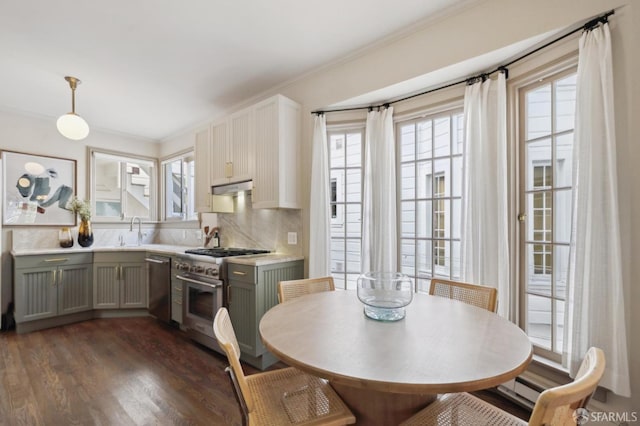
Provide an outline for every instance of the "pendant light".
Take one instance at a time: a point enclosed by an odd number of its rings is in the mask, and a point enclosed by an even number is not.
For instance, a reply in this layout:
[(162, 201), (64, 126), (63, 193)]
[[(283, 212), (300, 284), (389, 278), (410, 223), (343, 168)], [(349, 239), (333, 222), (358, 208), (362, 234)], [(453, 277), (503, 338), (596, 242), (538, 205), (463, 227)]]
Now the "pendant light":
[(81, 140), (87, 137), (89, 133), (89, 127), (86, 121), (81, 117), (75, 113), (75, 90), (77, 86), (81, 81), (74, 77), (66, 76), (65, 79), (69, 84), (72, 92), (72, 111), (59, 117), (57, 121), (57, 128), (60, 133), (67, 138), (73, 140)]

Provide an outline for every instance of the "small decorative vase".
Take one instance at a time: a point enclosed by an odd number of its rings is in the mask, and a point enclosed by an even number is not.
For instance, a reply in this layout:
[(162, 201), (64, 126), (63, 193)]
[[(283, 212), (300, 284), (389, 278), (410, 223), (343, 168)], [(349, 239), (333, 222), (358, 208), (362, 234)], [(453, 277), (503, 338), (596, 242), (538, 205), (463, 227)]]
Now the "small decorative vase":
[(69, 248), (73, 246), (73, 240), (70, 229), (66, 227), (60, 229), (59, 234), (59, 243), (60, 247), (65, 248)]
[(79, 227), (78, 234), (78, 242), (80, 246), (84, 247), (88, 247), (92, 245), (94, 240), (92, 231), (91, 222), (87, 220), (81, 220)]
[(405, 318), (405, 307), (412, 301), (413, 295), (413, 284), (410, 278), (403, 274), (396, 272), (368, 272), (361, 275), (357, 281), (357, 295), (359, 299), (364, 305), (364, 312), (367, 317), (381, 321), (396, 321)]

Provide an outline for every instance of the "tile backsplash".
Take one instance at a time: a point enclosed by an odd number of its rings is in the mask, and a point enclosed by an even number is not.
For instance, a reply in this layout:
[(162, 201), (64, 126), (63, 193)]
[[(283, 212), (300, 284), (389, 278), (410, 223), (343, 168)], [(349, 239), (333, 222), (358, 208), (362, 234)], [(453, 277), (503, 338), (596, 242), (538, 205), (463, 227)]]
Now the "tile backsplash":
[[(218, 225), (221, 230), (221, 245), (226, 246), (259, 248), (274, 251), (285, 254), (302, 255), (303, 251), (301, 243), (302, 231), (301, 210), (277, 209), (251, 209), (251, 194), (246, 194), (243, 198), (239, 196), (234, 198), (235, 213), (218, 214)], [(296, 232), (298, 241), (296, 245), (289, 245), (287, 237), (289, 232)]]
[[(250, 192), (243, 196), (234, 197), (235, 212), (222, 214), (206, 213), (202, 215), (202, 225), (216, 226), (220, 227), (220, 244), (224, 247), (236, 247), (265, 249), (284, 254), (303, 255), (301, 210), (275, 209), (252, 209)], [(197, 247), (204, 246), (203, 232), (193, 227), (189, 228), (166, 227), (154, 224), (142, 224), (143, 244), (164, 244)], [(13, 228), (12, 249), (59, 248), (58, 237), (59, 228), (31, 227), (17, 228)], [(127, 246), (135, 246), (137, 242), (137, 230), (135, 226), (133, 231), (129, 231), (129, 225), (99, 224), (93, 223), (94, 242), (93, 247), (113, 247), (119, 245), (122, 237)], [(297, 244), (288, 244), (288, 235), (291, 231), (297, 233)], [(77, 226), (70, 229), (77, 248)]]

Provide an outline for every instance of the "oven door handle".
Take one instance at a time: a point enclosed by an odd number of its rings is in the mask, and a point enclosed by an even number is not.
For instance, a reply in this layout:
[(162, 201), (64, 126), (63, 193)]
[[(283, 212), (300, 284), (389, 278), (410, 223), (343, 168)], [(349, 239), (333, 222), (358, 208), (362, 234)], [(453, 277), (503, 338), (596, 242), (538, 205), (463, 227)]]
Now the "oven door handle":
[(195, 284), (202, 285), (213, 288), (218, 288), (222, 286), (222, 284), (213, 284), (197, 280), (180, 275), (176, 275), (176, 278), (186, 282), (194, 283)]

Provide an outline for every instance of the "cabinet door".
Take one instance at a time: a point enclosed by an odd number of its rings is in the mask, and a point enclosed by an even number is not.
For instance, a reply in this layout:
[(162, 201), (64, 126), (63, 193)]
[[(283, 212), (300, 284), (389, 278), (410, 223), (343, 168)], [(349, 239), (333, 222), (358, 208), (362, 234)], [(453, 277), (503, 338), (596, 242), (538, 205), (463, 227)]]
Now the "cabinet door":
[(94, 283), (93, 296), (93, 305), (94, 309), (113, 309), (119, 307), (120, 295), (120, 282), (119, 278), (120, 272), (118, 263), (94, 263), (93, 270), (93, 279)]
[(255, 152), (256, 159), (254, 174), (254, 189), (252, 193), (252, 202), (253, 208), (300, 208), (298, 181), (299, 158), (298, 151), (300, 135), (300, 106), (293, 101), (282, 96), (276, 96), (254, 106)]
[(245, 109), (231, 116), (229, 123), (230, 129), (229, 158), (232, 165), (231, 176), (226, 177), (230, 177), (230, 181), (243, 181), (253, 179), (254, 163), (254, 142), (253, 109)]
[(230, 159), (229, 146), (229, 121), (225, 120), (215, 124), (211, 128), (211, 151), (209, 155), (210, 157), (210, 179), (211, 185), (218, 185), (228, 183), (228, 179), (225, 174), (226, 164), (231, 161)]
[(15, 306), (16, 312), (16, 322), (19, 323), (52, 317), (57, 315), (57, 268), (31, 268), (27, 269), (15, 269), (15, 287), (14, 289), (16, 301)]
[(194, 151), (195, 157), (195, 212), (207, 212), (211, 211), (211, 160), (211, 141), (209, 137), (209, 128), (196, 132), (195, 139), (195, 147)]
[(271, 203), (273, 207), (277, 207), (278, 191), (278, 172), (280, 167), (278, 155), (278, 117), (277, 104), (274, 99), (270, 101), (258, 104), (255, 108), (255, 127), (256, 139), (255, 144), (256, 158), (261, 159), (256, 162), (256, 167), (254, 175), (254, 189), (252, 192), (252, 201), (253, 205), (263, 205)]
[(87, 311), (92, 309), (92, 298), (91, 265), (72, 265), (68, 266), (63, 266), (59, 267), (57, 272), (58, 290), (58, 315)]
[(120, 294), (120, 308), (146, 308), (148, 292), (147, 287), (147, 273), (146, 264), (142, 263), (122, 263), (120, 266), (121, 281)]
[(235, 280), (229, 280), (229, 312), (231, 320), (241, 351), (241, 352), (256, 356), (260, 355), (257, 350), (256, 343), (258, 336), (258, 330), (256, 327), (256, 288), (255, 283), (247, 283)]

